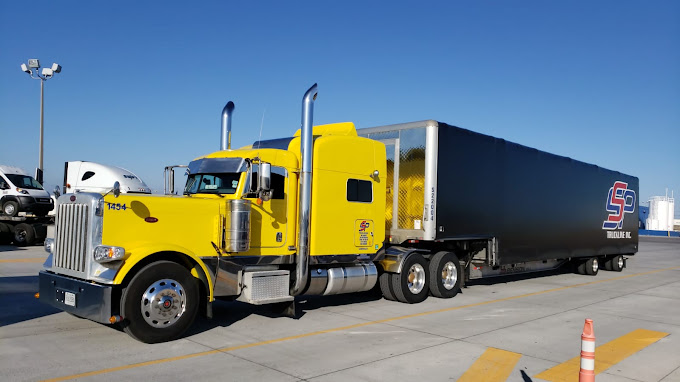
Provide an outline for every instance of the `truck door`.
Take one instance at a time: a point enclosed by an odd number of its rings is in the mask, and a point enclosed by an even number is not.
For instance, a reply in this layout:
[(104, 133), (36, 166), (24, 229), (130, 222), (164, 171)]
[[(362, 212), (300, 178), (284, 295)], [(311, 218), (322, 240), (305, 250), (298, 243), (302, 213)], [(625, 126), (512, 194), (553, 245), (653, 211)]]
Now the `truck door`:
[[(263, 201), (259, 206), (257, 203), (257, 197), (254, 195), (249, 195), (248, 199), (252, 201), (251, 224), (251, 248), (279, 248), (286, 245), (287, 231), (287, 202), (288, 196), (286, 192), (289, 178), (285, 168), (275, 166), (271, 166), (271, 187), (273, 191), (271, 199), (267, 201)], [(253, 175), (251, 181), (253, 185), (257, 185), (258, 165), (253, 165)]]

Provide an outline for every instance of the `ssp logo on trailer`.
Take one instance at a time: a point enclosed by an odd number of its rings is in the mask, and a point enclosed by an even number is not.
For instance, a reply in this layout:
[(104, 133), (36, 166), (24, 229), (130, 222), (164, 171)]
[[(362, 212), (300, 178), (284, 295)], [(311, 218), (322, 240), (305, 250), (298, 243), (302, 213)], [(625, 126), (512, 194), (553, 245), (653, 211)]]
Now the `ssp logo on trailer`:
[(636, 195), (635, 191), (627, 188), (628, 184), (626, 182), (616, 181), (613, 186), (609, 190), (608, 196), (606, 202), (606, 211), (610, 212), (607, 219), (603, 223), (602, 229), (609, 230), (622, 229), (624, 218), (626, 213), (632, 213), (635, 211)]

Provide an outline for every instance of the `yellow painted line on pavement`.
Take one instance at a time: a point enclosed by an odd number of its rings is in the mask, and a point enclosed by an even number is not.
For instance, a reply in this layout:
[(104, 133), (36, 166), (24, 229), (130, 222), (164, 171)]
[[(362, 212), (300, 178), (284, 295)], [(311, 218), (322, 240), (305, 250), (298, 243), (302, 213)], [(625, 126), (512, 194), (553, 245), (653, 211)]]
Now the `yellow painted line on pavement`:
[(145, 362), (126, 365), (89, 372), (45, 380), (46, 381), (61, 381), (103, 374), (122, 370), (126, 370), (151, 365), (192, 358), (199, 356), (214, 354), (220, 352), (228, 352), (248, 348), (277, 343), (329, 333), (352, 329), (399, 320), (424, 316), (479, 306), (549, 293), (574, 288), (606, 282), (620, 280), (638, 276), (648, 275), (671, 270), (680, 269), (680, 266), (666, 268), (622, 276), (591, 282), (578, 284), (514, 296), (471, 304), (440, 309), (436, 310), (366, 322), (347, 326), (329, 329), (259, 342), (218, 349), (204, 352), (195, 353)]
[[(595, 352), (595, 367), (594, 371), (596, 375), (604, 371), (628, 357), (634, 354), (664, 337), (669, 335), (669, 333), (640, 329), (638, 329), (600, 346), (596, 347)], [(563, 363), (534, 376), (538, 378), (554, 382), (578, 382), (579, 378), (580, 364), (580, 355)]]
[(515, 366), (521, 357), (521, 354), (494, 348), (488, 348), (462, 376), (458, 380), (458, 382), (503, 382), (507, 380)]
[(44, 262), (47, 258), (23, 258), (19, 259), (0, 259), (0, 263), (40, 263)]

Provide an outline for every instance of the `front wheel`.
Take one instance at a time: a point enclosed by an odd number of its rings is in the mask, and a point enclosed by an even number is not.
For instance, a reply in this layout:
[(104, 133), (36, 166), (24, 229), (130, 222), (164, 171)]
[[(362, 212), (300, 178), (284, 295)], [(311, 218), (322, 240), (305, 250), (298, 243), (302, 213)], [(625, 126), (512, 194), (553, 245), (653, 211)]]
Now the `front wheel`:
[(121, 313), (124, 319), (124, 331), (137, 340), (147, 343), (156, 343), (168, 341), (177, 338), (187, 330), (193, 322), (197, 313), (199, 304), (199, 291), (196, 279), (189, 272), (186, 268), (176, 263), (168, 261), (160, 261), (148, 265), (141, 269), (133, 278), (124, 292), (121, 302)]
[(3, 206), (3, 213), (8, 216), (13, 217), (17, 215), (19, 211), (19, 206), (17, 202), (11, 201), (7, 201)]

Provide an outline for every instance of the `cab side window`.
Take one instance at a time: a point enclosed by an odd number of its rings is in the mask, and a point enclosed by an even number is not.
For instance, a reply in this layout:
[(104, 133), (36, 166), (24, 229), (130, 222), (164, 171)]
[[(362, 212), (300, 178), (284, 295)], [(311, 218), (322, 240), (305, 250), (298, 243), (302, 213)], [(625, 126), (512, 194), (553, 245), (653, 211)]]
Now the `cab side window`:
[(347, 184), (347, 201), (354, 202), (372, 203), (373, 199), (372, 186), (372, 182), (368, 181), (361, 180), (355, 179), (348, 179)]

